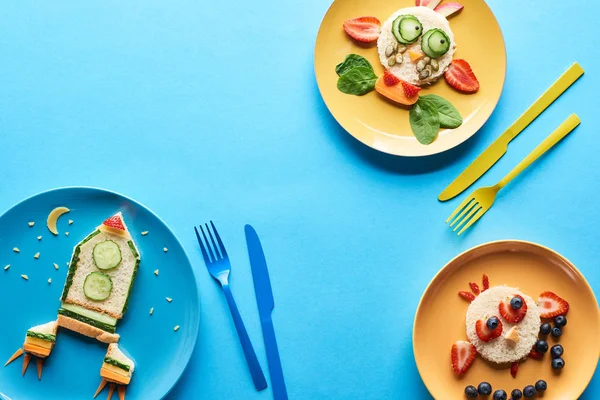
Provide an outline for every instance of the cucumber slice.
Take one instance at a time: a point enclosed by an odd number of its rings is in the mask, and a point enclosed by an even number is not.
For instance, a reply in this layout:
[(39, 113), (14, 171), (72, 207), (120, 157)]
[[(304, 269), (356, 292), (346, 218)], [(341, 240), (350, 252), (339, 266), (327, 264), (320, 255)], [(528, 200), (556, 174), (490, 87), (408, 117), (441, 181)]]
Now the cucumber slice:
[(428, 45), (428, 40), (431, 35), (434, 31), (436, 29), (430, 29), (423, 35), (421, 43), (421, 46), (423, 53), (432, 58), (437, 58), (436, 53), (431, 50)]
[(400, 43), (404, 44), (408, 44), (413, 43), (421, 36), (422, 32), (422, 26), (418, 19), (412, 15), (406, 14), (408, 15), (402, 15), (396, 18), (392, 24), (392, 32), (394, 36)]
[(436, 29), (428, 36), (427, 44), (432, 53), (436, 53), (435, 58), (442, 56), (449, 50), (450, 46), (450, 40), (446, 33), (440, 29)]
[(109, 325), (114, 327), (117, 323), (117, 319), (106, 314), (91, 310), (87, 309), (83, 307), (68, 303), (61, 303), (61, 308), (70, 312), (76, 314), (83, 316), (83, 317), (97, 321), (103, 324)]
[(95, 264), (99, 269), (104, 270), (108, 270), (112, 269), (116, 267), (121, 263), (122, 257), (121, 252), (119, 247), (114, 241), (110, 240), (106, 240), (95, 245), (93, 251), (93, 259)]
[(87, 275), (84, 282), (83, 288), (85, 296), (92, 300), (99, 301), (104, 300), (109, 297), (112, 290), (112, 281), (110, 277), (106, 274), (102, 272), (95, 271)]

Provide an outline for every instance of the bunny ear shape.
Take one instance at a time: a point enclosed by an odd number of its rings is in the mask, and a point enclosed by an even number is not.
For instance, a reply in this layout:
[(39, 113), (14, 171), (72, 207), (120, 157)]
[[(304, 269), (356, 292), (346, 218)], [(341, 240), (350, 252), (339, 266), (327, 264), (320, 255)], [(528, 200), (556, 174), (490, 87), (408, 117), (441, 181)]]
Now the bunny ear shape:
[(463, 5), (457, 2), (449, 2), (451, 3), (446, 3), (439, 5), (434, 8), (434, 12), (435, 11), (447, 18), (450, 16), (455, 14), (462, 10), (464, 7)]

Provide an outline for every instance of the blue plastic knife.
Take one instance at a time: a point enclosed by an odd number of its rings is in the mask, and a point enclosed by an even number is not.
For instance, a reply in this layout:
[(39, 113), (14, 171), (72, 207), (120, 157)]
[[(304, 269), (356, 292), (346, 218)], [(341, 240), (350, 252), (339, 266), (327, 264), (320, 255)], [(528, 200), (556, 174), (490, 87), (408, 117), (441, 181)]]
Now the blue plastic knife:
[(265, 257), (258, 235), (252, 226), (246, 224), (245, 231), (257, 303), (262, 328), (263, 336), (267, 357), (273, 394), (275, 400), (287, 400), (288, 398), (286, 387), (273, 324), (271, 315), (274, 308), (274, 300)]

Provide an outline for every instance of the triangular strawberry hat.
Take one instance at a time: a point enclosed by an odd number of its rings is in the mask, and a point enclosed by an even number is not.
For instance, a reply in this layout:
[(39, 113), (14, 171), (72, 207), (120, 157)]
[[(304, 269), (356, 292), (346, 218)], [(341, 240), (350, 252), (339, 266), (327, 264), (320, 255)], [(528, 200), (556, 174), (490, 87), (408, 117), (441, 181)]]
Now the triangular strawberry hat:
[(125, 223), (121, 212), (118, 213), (106, 219), (98, 228), (101, 231), (109, 233), (128, 238), (132, 238)]

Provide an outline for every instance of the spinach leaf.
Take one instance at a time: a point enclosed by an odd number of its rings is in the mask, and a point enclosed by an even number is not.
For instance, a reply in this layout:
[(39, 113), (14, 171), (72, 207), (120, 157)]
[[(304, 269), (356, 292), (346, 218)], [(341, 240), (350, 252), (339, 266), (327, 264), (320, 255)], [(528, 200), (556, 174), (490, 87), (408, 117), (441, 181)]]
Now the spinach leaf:
[(434, 104), (437, 109), (439, 116), (440, 127), (453, 129), (458, 127), (462, 125), (463, 120), (459, 112), (450, 102), (439, 96), (434, 94), (429, 94), (421, 97), (421, 99), (425, 99), (429, 101)]
[(343, 93), (361, 96), (373, 90), (377, 81), (377, 77), (372, 69), (366, 67), (358, 66), (348, 70), (339, 77), (337, 84), (338, 89)]
[(335, 69), (338, 76), (340, 76), (347, 71), (355, 67), (365, 67), (370, 68), (372, 71), (373, 69), (372, 65), (363, 57), (359, 55), (355, 54), (349, 54), (342, 63), (338, 64)]
[(412, 129), (418, 141), (422, 144), (430, 144), (436, 139), (440, 126), (439, 114), (434, 103), (426, 99), (420, 98), (412, 107), (409, 114), (409, 121)]

